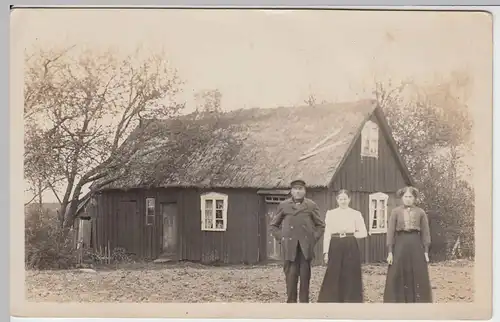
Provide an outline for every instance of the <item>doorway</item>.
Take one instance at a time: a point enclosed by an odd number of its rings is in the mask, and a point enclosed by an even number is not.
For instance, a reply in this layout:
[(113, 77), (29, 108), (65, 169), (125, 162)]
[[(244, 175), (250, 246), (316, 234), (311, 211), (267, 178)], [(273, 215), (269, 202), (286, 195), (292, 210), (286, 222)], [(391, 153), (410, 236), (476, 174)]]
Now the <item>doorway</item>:
[(162, 221), (162, 246), (161, 253), (159, 257), (165, 259), (176, 260), (177, 254), (177, 235), (178, 231), (177, 214), (178, 212), (176, 203), (160, 203), (160, 209)]
[(282, 259), (281, 252), (281, 244), (271, 235), (270, 224), (276, 214), (278, 206), (282, 201), (286, 200), (286, 196), (266, 196), (265, 199), (266, 224), (267, 230), (267, 259), (271, 261), (278, 261)]

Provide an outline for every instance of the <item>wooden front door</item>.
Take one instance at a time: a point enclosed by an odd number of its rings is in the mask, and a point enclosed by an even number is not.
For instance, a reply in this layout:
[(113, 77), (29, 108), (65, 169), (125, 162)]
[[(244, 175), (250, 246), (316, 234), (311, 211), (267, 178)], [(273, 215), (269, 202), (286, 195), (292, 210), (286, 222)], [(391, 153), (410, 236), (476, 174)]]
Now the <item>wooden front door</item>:
[(267, 236), (267, 256), (268, 260), (281, 260), (281, 246), (279, 242), (271, 235), (270, 226), (269, 226), (276, 212), (278, 205), (277, 203), (270, 203), (266, 202), (266, 214)]
[(177, 253), (177, 203), (161, 203), (161, 216), (163, 224), (162, 241), (162, 253), (159, 257), (165, 257), (174, 258)]

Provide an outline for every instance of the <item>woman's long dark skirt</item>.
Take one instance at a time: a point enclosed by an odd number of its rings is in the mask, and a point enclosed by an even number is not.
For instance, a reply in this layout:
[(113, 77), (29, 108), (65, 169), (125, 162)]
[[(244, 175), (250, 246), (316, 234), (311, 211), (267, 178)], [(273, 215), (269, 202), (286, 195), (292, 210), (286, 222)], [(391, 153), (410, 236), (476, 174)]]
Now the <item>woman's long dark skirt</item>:
[(347, 303), (359, 303), (363, 302), (363, 293), (360, 252), (356, 238), (352, 236), (342, 238), (332, 237), (330, 242), (328, 263), (324, 279), (319, 292), (318, 302)]
[(418, 232), (398, 232), (396, 235), (393, 256), (393, 264), (389, 266), (385, 284), (384, 299), (384, 303), (432, 303), (432, 293), (429, 276), (428, 265), (425, 259), (424, 250), (422, 245), (420, 236)]

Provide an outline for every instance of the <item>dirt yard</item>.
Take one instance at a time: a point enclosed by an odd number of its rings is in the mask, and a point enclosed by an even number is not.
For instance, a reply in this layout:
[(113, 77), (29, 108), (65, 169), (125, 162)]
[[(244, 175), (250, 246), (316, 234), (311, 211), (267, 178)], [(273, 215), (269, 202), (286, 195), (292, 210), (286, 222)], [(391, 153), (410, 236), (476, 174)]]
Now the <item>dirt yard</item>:
[[(98, 270), (94, 272), (83, 272), (78, 270), (66, 271), (26, 271), (26, 284), (27, 300), (32, 301), (69, 302), (285, 302), (285, 286), (283, 273), (281, 267), (276, 265), (245, 267), (209, 267), (196, 264), (167, 264), (129, 265), (113, 270)], [(454, 261), (430, 265), (431, 280), (435, 302), (473, 302), (473, 261)], [(365, 302), (381, 302), (385, 280), (386, 266), (369, 265), (364, 267)], [(315, 303), (324, 271), (324, 267), (313, 267), (311, 286), (311, 300)]]

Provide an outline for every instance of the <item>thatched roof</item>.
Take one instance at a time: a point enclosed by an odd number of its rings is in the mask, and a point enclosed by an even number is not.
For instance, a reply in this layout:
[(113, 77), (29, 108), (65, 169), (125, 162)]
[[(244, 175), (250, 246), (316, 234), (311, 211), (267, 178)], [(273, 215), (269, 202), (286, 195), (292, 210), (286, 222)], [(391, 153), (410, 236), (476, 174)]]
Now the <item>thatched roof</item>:
[[(372, 115), (377, 104), (369, 99), (358, 102), (297, 107), (264, 109), (247, 109), (224, 113), (217, 122), (216, 127), (206, 127), (203, 133), (204, 120), (195, 120), (187, 118), (162, 123), (164, 136), (156, 142), (157, 146), (152, 149), (155, 152), (134, 161), (134, 167), (130, 175), (107, 186), (106, 189), (126, 189), (144, 187), (167, 187), (180, 186), (240, 188), (287, 188), (291, 180), (298, 178), (304, 179), (309, 187), (324, 187), (329, 184), (367, 119)], [(143, 149), (151, 149), (146, 145)]]

